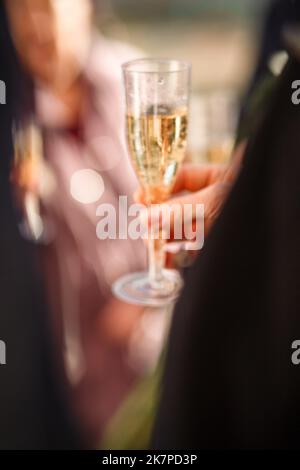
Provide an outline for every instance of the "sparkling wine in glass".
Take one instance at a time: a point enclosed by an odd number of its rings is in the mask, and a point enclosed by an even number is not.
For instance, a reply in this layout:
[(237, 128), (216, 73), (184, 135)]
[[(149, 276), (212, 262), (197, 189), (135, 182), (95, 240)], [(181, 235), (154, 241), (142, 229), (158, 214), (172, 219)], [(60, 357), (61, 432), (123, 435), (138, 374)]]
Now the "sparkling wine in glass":
[[(123, 67), (126, 97), (126, 123), (128, 147), (134, 168), (144, 192), (146, 205), (160, 204), (166, 202), (170, 196), (178, 170), (185, 157), (187, 139), (189, 94), (190, 88), (190, 75), (191, 69), (188, 63), (175, 60), (149, 59), (141, 59), (125, 63)], [(128, 302), (149, 306), (163, 306), (177, 299), (182, 287), (182, 280), (180, 274), (174, 270), (165, 269), (164, 237), (161, 232), (157, 237), (151, 232), (148, 241), (148, 258), (149, 268), (148, 272), (135, 273), (123, 277), (114, 284), (113, 289), (116, 296)]]

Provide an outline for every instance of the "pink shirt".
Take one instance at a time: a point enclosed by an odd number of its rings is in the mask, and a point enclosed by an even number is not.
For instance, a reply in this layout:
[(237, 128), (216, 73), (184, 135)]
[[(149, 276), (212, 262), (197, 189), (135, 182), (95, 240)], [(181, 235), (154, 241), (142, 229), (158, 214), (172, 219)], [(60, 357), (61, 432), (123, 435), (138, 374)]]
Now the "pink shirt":
[[(61, 104), (44, 90), (36, 89), (37, 114), (41, 124), (45, 129), (45, 156), (55, 177), (56, 187), (50, 196), (45, 198), (45, 219), (53, 229), (53, 241), (47, 246), (42, 248), (46, 279), (58, 344), (65, 352), (66, 371), (72, 388), (70, 398), (75, 413), (79, 419), (88, 441), (94, 443), (100, 436), (103, 428), (134, 382), (137, 374), (129, 365), (127, 359), (126, 341), (118, 339), (118, 329), (127, 319), (134, 325), (138, 310), (132, 307), (123, 305), (118, 316), (119, 304), (113, 302), (111, 291), (111, 283), (122, 274), (144, 269), (146, 249), (141, 242), (128, 240), (99, 240), (96, 235), (97, 222), (96, 209), (100, 203), (110, 203), (117, 207), (119, 195), (128, 195), (130, 205), (137, 182), (126, 150), (124, 127), (124, 111), (121, 64), (126, 61), (139, 56), (138, 52), (123, 44), (111, 42), (102, 38), (97, 38), (84, 71), (84, 80), (87, 86), (88, 98), (83, 105), (82, 117), (78, 133), (67, 130), (63, 124)], [(70, 191), (70, 184), (73, 174), (80, 169), (92, 169), (97, 171), (103, 179), (105, 190), (100, 200), (90, 204), (82, 204), (73, 198)], [(129, 332), (122, 335), (129, 337), (131, 328), (125, 324), (123, 330), (127, 328)], [(111, 332), (116, 329), (115, 340)]]

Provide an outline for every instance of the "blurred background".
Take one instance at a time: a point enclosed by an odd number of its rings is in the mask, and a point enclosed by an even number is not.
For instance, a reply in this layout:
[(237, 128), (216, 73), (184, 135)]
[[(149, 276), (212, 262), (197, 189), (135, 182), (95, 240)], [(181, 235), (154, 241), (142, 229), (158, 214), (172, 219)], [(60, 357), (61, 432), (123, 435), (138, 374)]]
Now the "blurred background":
[(105, 35), (114, 39), (131, 43), (144, 51), (146, 55), (181, 59), (191, 61), (193, 68), (193, 93), (191, 107), (190, 134), (190, 158), (196, 161), (224, 162), (229, 158), (236, 126), (239, 109), (239, 103), (251, 78), (256, 61), (264, 15), (270, 0), (142, 0), (97, 0), (98, 13), (97, 24)]
[[(7, 82), (9, 111), (0, 115), (2, 151), (6, 174), (6, 202), (1, 206), (10, 211), (11, 225), (16, 237), (4, 235), (0, 246), (7, 258), (0, 266), (8, 285), (1, 292), (7, 299), (0, 321), (9, 321), (11, 338), (30, 330), (27, 313), (33, 311), (31, 319), (32, 337), (41, 341), (21, 340), (29, 357), (22, 362), (32, 365), (31, 372), (38, 377), (29, 381), (30, 373), (22, 374), (23, 382), (19, 384), (19, 360), (14, 362), (17, 387), (8, 382), (6, 395), (12, 398), (6, 412), (7, 422), (12, 423), (11, 439), (15, 447), (17, 433), (22, 446), (44, 448), (69, 445), (63, 441), (68, 434), (60, 425), (50, 426), (49, 435), (56, 437), (56, 429), (62, 429), (61, 443), (49, 443), (47, 423), (42, 443), (38, 425), (36, 430), (30, 414), (42, 416), (34, 400), (26, 418), (18, 411), (24, 401), (10, 392), (28, 387), (28, 394), (45, 379), (30, 358), (31, 352), (35, 358), (43, 357), (42, 349), (48, 347), (44, 337), (53, 340), (55, 352), (53, 382), (67, 387), (66, 393), (57, 392), (67, 403), (80, 431), (81, 439), (87, 447), (126, 448), (148, 448), (158, 398), (162, 360), (172, 309), (147, 309), (122, 302), (112, 295), (111, 286), (121, 275), (146, 269), (146, 249), (141, 240), (121, 239), (96, 239), (99, 200), (117, 208), (120, 196), (128, 195), (128, 204), (132, 203), (137, 181), (128, 157), (125, 143), (121, 64), (131, 59), (144, 56), (180, 59), (191, 62), (193, 69), (188, 160), (196, 162), (226, 163), (230, 158), (243, 98), (247, 91), (257, 64), (267, 0), (94, 0), (95, 13), (88, 0), (0, 0), (1, 78)], [(37, 281), (21, 263), (19, 254), (12, 270), (10, 254), (16, 252), (14, 244), (18, 243), (34, 267), (38, 258)], [(172, 266), (181, 270), (195, 259), (180, 248), (172, 257)], [(48, 377), (37, 392), (41, 397), (41, 408), (48, 411), (52, 421)], [(35, 294), (42, 290), (36, 284), (44, 286), (46, 301), (37, 299), (37, 311), (31, 307)], [(42, 334), (34, 330), (40, 326), (36, 319), (48, 318)], [(91, 19), (95, 24), (108, 41), (95, 33)], [(16, 273), (16, 280), (7, 278), (6, 272)], [(23, 278), (34, 279), (28, 289)], [(13, 304), (17, 287), (19, 304)], [(38, 349), (27, 351), (25, 343)], [(48, 370), (41, 362), (41, 372)], [(28, 443), (24, 445), (24, 435), (28, 436)], [(20, 294), (22, 288), (27, 304)], [(26, 254), (29, 246), (32, 254)]]

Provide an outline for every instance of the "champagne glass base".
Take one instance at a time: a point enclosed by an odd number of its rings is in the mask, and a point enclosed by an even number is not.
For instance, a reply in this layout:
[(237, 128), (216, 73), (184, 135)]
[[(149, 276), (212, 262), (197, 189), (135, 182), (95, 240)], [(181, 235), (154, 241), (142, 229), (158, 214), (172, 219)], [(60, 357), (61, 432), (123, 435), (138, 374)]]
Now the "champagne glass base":
[(163, 272), (163, 277), (161, 281), (154, 284), (150, 281), (148, 272), (140, 272), (127, 275), (119, 279), (113, 284), (112, 291), (117, 298), (132, 304), (153, 307), (159, 307), (167, 305), (173, 302), (178, 298), (183, 286), (183, 282), (179, 273), (174, 270), (165, 269)]

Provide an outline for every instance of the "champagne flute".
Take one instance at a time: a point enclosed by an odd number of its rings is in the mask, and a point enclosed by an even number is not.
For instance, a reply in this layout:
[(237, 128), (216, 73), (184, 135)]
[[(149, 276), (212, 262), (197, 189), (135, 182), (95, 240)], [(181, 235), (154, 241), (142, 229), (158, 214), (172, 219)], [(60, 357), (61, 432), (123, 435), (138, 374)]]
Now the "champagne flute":
[[(134, 168), (144, 192), (147, 206), (163, 203), (168, 200), (179, 168), (184, 158), (187, 140), (188, 112), (191, 68), (188, 63), (175, 60), (151, 59), (140, 59), (123, 64), (126, 98), (126, 115), (127, 141)], [(180, 275), (177, 271), (164, 268), (165, 258), (163, 235), (161, 231), (158, 237), (151, 233), (148, 242), (148, 256), (149, 268), (148, 272), (135, 273), (122, 277), (113, 286), (113, 290), (116, 296), (131, 303), (149, 306), (163, 306), (177, 299), (182, 287), (182, 280)]]
[(31, 118), (23, 122), (14, 123), (13, 135), (14, 145), (14, 158), (12, 172), (12, 178), (15, 185), (17, 202), (21, 213), (20, 231), (24, 238), (37, 243), (43, 243), (45, 236), (45, 230), (44, 221), (41, 215), (40, 200), (40, 183), (43, 166), (43, 143), (41, 131)]

